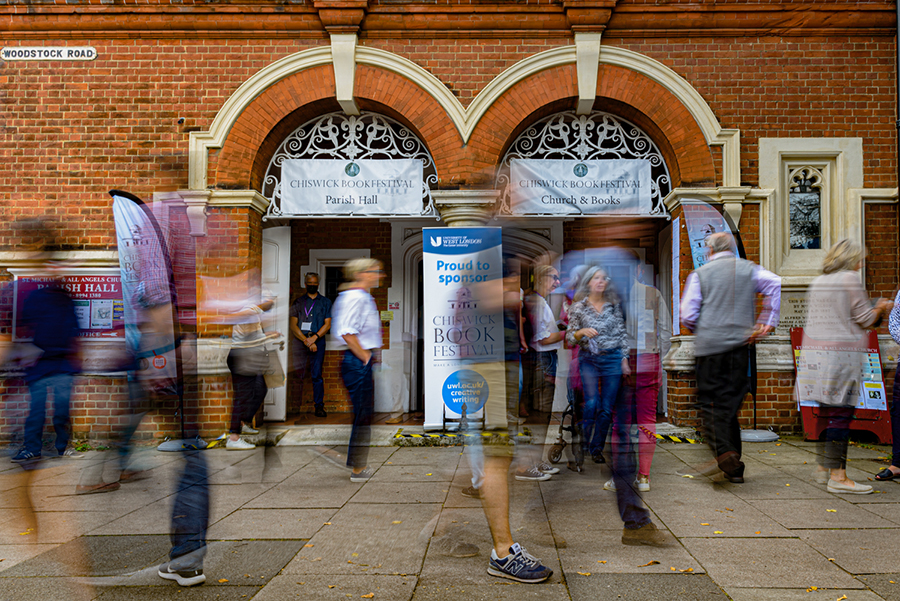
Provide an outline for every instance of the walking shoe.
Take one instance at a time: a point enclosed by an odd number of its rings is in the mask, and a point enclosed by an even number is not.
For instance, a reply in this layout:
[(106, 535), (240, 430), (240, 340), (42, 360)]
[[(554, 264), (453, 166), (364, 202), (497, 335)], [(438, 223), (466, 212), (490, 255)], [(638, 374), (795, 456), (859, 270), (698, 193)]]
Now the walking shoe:
[(873, 490), (872, 486), (855, 482), (851, 485), (846, 485), (829, 478), (827, 485), (828, 492), (844, 494), (871, 494)]
[(551, 479), (551, 475), (539, 471), (537, 467), (533, 466), (523, 470), (517, 471), (515, 475), (515, 479), (521, 481), (545, 481)]
[(641, 474), (638, 474), (635, 480), (635, 484), (639, 492), (650, 492), (650, 487), (649, 476)]
[(28, 451), (23, 448), (19, 451), (11, 458), (11, 462), (16, 463), (28, 463), (41, 460), (41, 454), (39, 453), (35, 454)]
[(611, 478), (603, 485), (603, 489), (609, 491), (616, 492), (617, 490), (615, 483), (613, 478)]
[(646, 545), (659, 547), (668, 545), (668, 542), (663, 532), (662, 533), (652, 521), (636, 529), (624, 528), (621, 542), (626, 545)]
[(461, 491), (463, 495), (470, 498), (481, 499), (481, 494), (480, 489), (473, 486), (468, 486), (470, 487), (465, 488)]
[(250, 426), (246, 424), (242, 424), (241, 435), (255, 435), (259, 434), (259, 430)]
[(62, 452), (57, 454), (54, 458), (65, 458), (80, 459), (85, 457), (85, 454), (78, 451), (73, 448), (69, 447)]
[(509, 579), (524, 583), (539, 583), (545, 581), (552, 575), (553, 571), (540, 563), (540, 560), (530, 555), (517, 542), (509, 548), (510, 554), (503, 558), (497, 556), (496, 551), (492, 549), (488, 570), (488, 574), (495, 576)]
[(323, 408), (316, 408), (314, 414), (316, 417), (323, 418), (327, 417), (327, 414)]
[(108, 483), (103, 482), (93, 485), (76, 485), (76, 495), (81, 495), (102, 493), (114, 491), (120, 488), (119, 482), (114, 482)]
[(600, 464), (604, 464), (605, 463), (605, 459), (603, 456), (602, 451), (597, 450), (592, 453), (591, 454), (592, 460), (596, 463)]
[(373, 470), (369, 467), (365, 467), (361, 472), (357, 473), (351, 472), (350, 481), (356, 483), (362, 483), (366, 482), (371, 479), (374, 474)]
[(550, 463), (542, 462), (536, 466), (539, 471), (545, 474), (554, 475), (559, 473), (560, 469), (551, 465)]
[(131, 482), (143, 479), (147, 477), (147, 474), (145, 470), (121, 470), (119, 478), (119, 482)]
[(204, 583), (206, 579), (202, 569), (173, 569), (170, 565), (170, 561), (161, 565), (158, 570), (158, 575), (164, 579), (176, 581), (180, 585), (186, 587), (192, 586)]
[(256, 445), (248, 442), (241, 438), (236, 439), (238, 440), (233, 440), (229, 438), (226, 444), (226, 450), (249, 450), (254, 449)]
[(816, 469), (812, 474), (812, 475), (817, 484), (827, 484), (830, 477), (830, 470), (820, 470)]

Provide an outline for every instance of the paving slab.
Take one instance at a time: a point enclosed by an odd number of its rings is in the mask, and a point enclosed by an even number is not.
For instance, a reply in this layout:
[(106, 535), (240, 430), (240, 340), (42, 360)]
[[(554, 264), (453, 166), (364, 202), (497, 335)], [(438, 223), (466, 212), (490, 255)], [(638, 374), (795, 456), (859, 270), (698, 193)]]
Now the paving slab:
[(461, 458), (464, 464), (467, 464), (467, 460), (463, 454), (464, 447), (450, 447), (442, 448), (438, 447), (418, 448), (404, 447), (406, 448), (399, 448), (387, 459), (386, 464), (401, 465), (437, 465), (458, 464)]
[(899, 532), (895, 530), (843, 530), (811, 530), (794, 532), (803, 540), (823, 555), (834, 560), (834, 563), (852, 574), (865, 574), (888, 573), (896, 570), (896, 565), (889, 559), (896, 550)]
[(655, 502), (651, 505), (662, 524), (678, 537), (789, 537), (793, 536), (789, 530), (757, 508), (736, 496), (719, 493), (711, 495), (697, 491), (681, 498), (660, 502)]
[[(809, 499), (803, 500), (752, 500), (748, 502), (762, 512), (789, 529), (844, 528), (896, 528), (897, 525), (857, 505), (843, 501), (842, 496), (834, 495), (830, 500)], [(900, 531), (894, 531), (900, 537)]]
[(246, 503), (245, 508), (338, 508), (342, 506), (359, 491), (360, 485), (349, 481), (350, 470), (338, 467), (324, 461), (315, 460), (281, 482), (271, 487), (267, 491)]
[(885, 598), (869, 590), (837, 589), (818, 590), (810, 592), (806, 588), (792, 589), (771, 589), (737, 588), (729, 587), (724, 590), (733, 601), (811, 601), (811, 599), (832, 601), (836, 599), (842, 598), (846, 601), (881, 601)]
[(207, 534), (210, 540), (275, 539), (310, 539), (328, 521), (335, 515), (337, 509), (239, 509), (211, 526)]
[(424, 503), (443, 503), (449, 491), (448, 482), (380, 482), (373, 479), (363, 484), (355, 484), (360, 490), (348, 501), (353, 504), (358, 503), (379, 503), (388, 504), (407, 503), (411, 504)]
[(494, 578), (492, 583), (474, 585), (466, 583), (458, 584), (440, 580), (421, 578), (413, 597), (413, 601), (443, 601), (454, 598), (478, 600), (517, 601), (523, 600), (552, 601), (568, 601), (570, 597), (566, 585), (549, 583), (536, 584), (526, 584)]
[(59, 544), (19, 544), (17, 545), (4, 545), (0, 546), (0, 573), (18, 564), (51, 550), (59, 546)]
[(606, 532), (599, 536), (575, 541), (569, 538), (567, 548), (559, 549), (559, 560), (568, 580), (579, 572), (589, 572), (593, 574), (610, 574), (614, 573), (639, 574), (704, 573), (704, 568), (669, 533), (665, 532), (668, 545), (663, 547), (633, 546), (621, 544), (622, 529), (616, 532)]
[(3, 523), (0, 527), (0, 545), (32, 544), (65, 543), (85, 534), (108, 522), (112, 519), (109, 514), (102, 511), (60, 512), (47, 512), (39, 511), (34, 513), (37, 525), (36, 530), (28, 530), (27, 524), (15, 520)]
[(900, 601), (900, 573), (895, 572), (888, 574), (877, 574), (861, 576), (857, 577), (859, 581), (870, 589), (882, 599), (886, 601)]
[[(328, 445), (347, 445), (350, 437), (351, 425), (305, 425), (290, 428), (277, 444), (277, 446), (303, 446)], [(390, 446), (400, 427), (392, 426), (371, 426), (370, 437), (370, 445), (375, 446)]]
[(441, 481), (448, 482), (452, 481), (456, 472), (456, 465), (389, 465), (385, 464), (378, 468), (377, 472), (371, 482), (430, 482)]
[(278, 601), (297, 598), (312, 601), (345, 601), (350, 598), (359, 600), (363, 595), (373, 594), (375, 600), (407, 601), (412, 598), (418, 579), (413, 575), (404, 576), (384, 575), (341, 576), (327, 575), (280, 575), (275, 578), (253, 597), (254, 601)]
[(701, 574), (592, 574), (588, 577), (577, 575), (566, 578), (572, 601), (594, 601), (598, 599), (620, 599), (636, 601), (649, 601), (674, 599), (691, 600), (719, 600), (726, 601), (727, 597), (717, 585), (708, 576)]
[(175, 598), (181, 601), (245, 601), (251, 597), (257, 599), (256, 595), (261, 589), (255, 586), (226, 587), (205, 585), (199, 587), (187, 588), (167, 586), (163, 580), (158, 579), (165, 584), (158, 586), (136, 587), (118, 587), (105, 591), (98, 597), (96, 601), (168, 601)]
[(681, 541), (693, 557), (697, 559), (709, 575), (719, 586), (743, 588), (755, 587), (764, 588), (805, 588), (811, 585), (829, 588), (864, 588), (860, 583), (802, 541), (795, 539), (716, 539), (686, 538)]
[(71, 542), (58, 546), (0, 573), (0, 578), (22, 578), (81, 576), (106, 576), (132, 572), (156, 564), (164, 559), (171, 545), (169, 538), (165, 536), (83, 536)]
[(300, 552), (285, 569), (285, 574), (392, 574), (397, 573), (416, 574), (421, 568), (426, 549), (435, 527), (440, 510), (440, 504), (397, 505), (379, 504), (349, 504), (331, 518), (331, 525), (321, 529), (301, 548)]
[(77, 579), (66, 577), (43, 577), (41, 578), (0, 578), (0, 599), (8, 599), (18, 601), (46, 601), (50, 600), (81, 601), (93, 601), (100, 592), (95, 586)]
[(869, 504), (857, 504), (857, 506), (882, 517), (897, 525), (900, 525), (900, 503), (871, 503)]

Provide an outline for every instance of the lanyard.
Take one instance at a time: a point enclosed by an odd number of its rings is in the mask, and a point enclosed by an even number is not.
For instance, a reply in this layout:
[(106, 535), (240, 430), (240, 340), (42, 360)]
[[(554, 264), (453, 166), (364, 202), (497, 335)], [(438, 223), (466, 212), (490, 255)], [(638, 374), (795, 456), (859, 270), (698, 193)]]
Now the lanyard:
[[(317, 299), (313, 299), (315, 300), (312, 300), (312, 305), (307, 308), (306, 303), (305, 301), (304, 304), (303, 310), (308, 321), (315, 306)], [(307, 298), (309, 298), (308, 295)]]

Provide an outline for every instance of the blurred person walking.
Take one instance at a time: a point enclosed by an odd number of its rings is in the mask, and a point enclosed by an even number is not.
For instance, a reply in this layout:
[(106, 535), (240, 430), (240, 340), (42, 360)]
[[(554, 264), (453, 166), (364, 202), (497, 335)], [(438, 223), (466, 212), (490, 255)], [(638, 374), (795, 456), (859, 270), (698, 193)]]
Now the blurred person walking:
[[(688, 276), (680, 308), (682, 325), (695, 333), (697, 399), (704, 436), (715, 456), (716, 464), (730, 482), (744, 483), (744, 463), (740, 460), (742, 451), (738, 413), (746, 395), (750, 390), (750, 345), (771, 332), (779, 322), (781, 290), (781, 278), (753, 263), (735, 256), (730, 233), (719, 232), (706, 239), (710, 254), (708, 262)], [(756, 296), (759, 292), (764, 295), (764, 311), (756, 318)]]
[(383, 346), (381, 323), (376, 303), (371, 294), (372, 289), (378, 287), (384, 274), (383, 265), (380, 261), (369, 258), (356, 258), (348, 261), (344, 267), (345, 283), (334, 307), (334, 325), (335, 335), (343, 339), (349, 348), (343, 353), (341, 364), (341, 376), (351, 398), (354, 415), (348, 450), (347, 465), (353, 470), (349, 479), (353, 482), (365, 482), (375, 474), (367, 464), (371, 422), (374, 414), (374, 386), (373, 367), (376, 359), (375, 352)]
[(618, 296), (606, 271), (598, 267), (592, 267), (585, 272), (568, 315), (569, 322), (565, 338), (571, 346), (579, 346), (578, 362), (583, 389), (584, 401), (583, 419), (581, 424), (584, 452), (590, 455), (595, 463), (605, 463), (603, 452), (612, 417), (612, 413), (623, 375), (629, 375), (628, 348), (624, 318)]
[(299, 388), (301, 401), (304, 382), (308, 373), (313, 386), (313, 398), (315, 417), (326, 418), (328, 416), (324, 409), (324, 381), (322, 373), (325, 356), (326, 341), (325, 337), (332, 324), (332, 301), (319, 293), (319, 275), (311, 271), (305, 275), (305, 293), (294, 302), (290, 310), (290, 331), (296, 340), (293, 345), (294, 351), (294, 366), (300, 375), (292, 381)]
[[(893, 480), (900, 477), (900, 361), (898, 363), (894, 378), (892, 399), (890, 409), (892, 433), (892, 463), (875, 475), (875, 479), (881, 481)], [(889, 317), (889, 331), (894, 341), (900, 344), (900, 289), (895, 296), (894, 304)]]
[[(819, 443), (819, 464), (817, 476), (828, 474), (827, 489), (831, 493), (854, 494), (868, 494), (873, 492), (872, 486), (855, 482), (846, 475), (847, 450), (850, 432), (850, 423), (856, 410), (866, 353), (866, 329), (877, 327), (893, 307), (893, 302), (880, 298), (873, 307), (862, 285), (859, 274), (864, 254), (862, 246), (855, 241), (844, 239), (835, 244), (826, 254), (822, 268), (823, 274), (814, 279), (808, 291), (808, 314), (804, 334), (804, 346), (837, 345), (842, 349), (818, 354), (823, 358), (816, 371), (816, 376), (822, 385), (819, 397), (818, 419), (824, 426), (825, 441)], [(861, 352), (844, 352), (851, 347), (858, 347)]]

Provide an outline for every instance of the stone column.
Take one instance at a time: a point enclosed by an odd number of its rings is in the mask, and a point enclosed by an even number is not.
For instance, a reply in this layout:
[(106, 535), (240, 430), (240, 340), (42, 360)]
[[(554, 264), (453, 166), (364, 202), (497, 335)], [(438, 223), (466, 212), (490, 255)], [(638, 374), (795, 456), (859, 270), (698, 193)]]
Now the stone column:
[(476, 227), (485, 226), (492, 218), (499, 196), (499, 190), (439, 190), (432, 192), (434, 201), (444, 223), (449, 227)]

